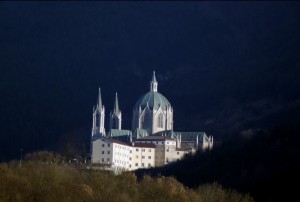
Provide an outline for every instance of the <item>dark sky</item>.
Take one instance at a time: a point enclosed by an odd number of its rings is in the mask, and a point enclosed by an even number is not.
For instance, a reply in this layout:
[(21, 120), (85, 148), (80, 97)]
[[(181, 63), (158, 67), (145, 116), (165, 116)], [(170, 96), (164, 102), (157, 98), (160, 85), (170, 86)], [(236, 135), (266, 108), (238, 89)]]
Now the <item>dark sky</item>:
[(55, 145), (76, 139), (88, 141), (92, 124), (92, 107), (96, 102), (98, 86), (101, 86), (103, 102), (108, 116), (113, 104), (115, 92), (118, 91), (120, 107), (123, 112), (123, 128), (130, 128), (133, 105), (141, 95), (149, 90), (149, 81), (155, 68), (159, 84), (158, 90), (168, 98), (174, 108), (175, 130), (201, 130), (221, 138), (235, 129), (242, 129), (250, 121), (257, 120), (279, 109), (287, 104), (299, 99), (300, 91), (300, 4), (295, 2), (69, 2), (0, 2), (0, 127), (0, 160), (18, 157), (20, 147), (27, 151), (56, 148)]

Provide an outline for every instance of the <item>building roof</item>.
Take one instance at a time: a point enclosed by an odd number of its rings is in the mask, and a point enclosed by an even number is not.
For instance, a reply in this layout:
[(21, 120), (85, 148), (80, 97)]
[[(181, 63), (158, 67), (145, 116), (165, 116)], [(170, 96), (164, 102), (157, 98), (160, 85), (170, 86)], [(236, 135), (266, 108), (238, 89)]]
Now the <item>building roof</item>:
[(121, 144), (122, 145), (131, 146), (131, 145), (123, 141), (116, 140), (114, 139), (109, 140), (113, 143)]
[(171, 130), (167, 130), (169, 131), (161, 131), (154, 134), (151, 136), (163, 136), (171, 138), (175, 138), (181, 135), (181, 141), (195, 141), (198, 135), (198, 140), (201, 141), (203, 141), (203, 139), (208, 140), (208, 137), (205, 132), (179, 132)]
[(171, 105), (167, 98), (162, 95), (162, 94), (158, 92), (151, 91), (145, 94), (139, 99), (135, 105), (135, 108), (138, 109), (139, 109), (140, 106), (142, 110), (143, 109), (147, 107), (151, 110), (156, 110), (160, 108), (161, 106), (162, 110), (166, 110), (167, 108), (171, 107)]
[(121, 141), (113, 139), (109, 140), (110, 142), (119, 144), (132, 147), (141, 147), (150, 148), (154, 148), (156, 147), (155, 144), (151, 143), (133, 143), (135, 144), (128, 143)]
[(132, 147), (140, 147), (151, 148), (155, 148), (156, 147), (155, 144), (151, 143), (134, 143), (134, 146)]
[(135, 141), (152, 141), (150, 140), (154, 141), (158, 141), (156, 140), (163, 141), (168, 140), (172, 140), (176, 141), (175, 140), (169, 137), (159, 136), (146, 136), (148, 137), (144, 137), (136, 139)]
[(148, 131), (146, 130), (137, 128), (134, 132), (133, 135), (135, 138), (142, 138), (148, 136), (149, 136)]
[(131, 132), (130, 130), (123, 130), (115, 129), (111, 129), (108, 134), (109, 137), (117, 137), (124, 136), (128, 136), (132, 133)]
[(179, 135), (181, 134), (182, 141), (195, 141), (198, 135), (198, 140), (201, 141), (203, 141), (204, 137), (205, 138), (209, 139), (208, 138), (205, 132), (174, 132), (176, 137), (177, 133)]
[(194, 143), (190, 142), (181, 142), (181, 144), (180, 148), (178, 148), (175, 150), (182, 151), (191, 151), (196, 148), (195, 147)]

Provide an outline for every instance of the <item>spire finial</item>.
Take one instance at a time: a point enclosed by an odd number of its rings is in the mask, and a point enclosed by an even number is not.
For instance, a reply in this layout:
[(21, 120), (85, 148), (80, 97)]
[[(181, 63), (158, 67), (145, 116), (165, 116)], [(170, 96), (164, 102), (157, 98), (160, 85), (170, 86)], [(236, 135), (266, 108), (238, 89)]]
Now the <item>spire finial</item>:
[(102, 109), (102, 104), (101, 93), (101, 89), (99, 86), (98, 100), (97, 104), (98, 108), (98, 109)]
[(157, 87), (158, 85), (155, 74), (155, 71), (153, 71), (153, 74), (152, 79), (150, 83), (150, 91), (157, 92)]
[(117, 93), (116, 91), (115, 100), (114, 111), (117, 112), (119, 111), (118, 96)]
[(155, 82), (157, 82), (155, 74), (155, 70), (154, 69), (153, 74), (152, 81)]

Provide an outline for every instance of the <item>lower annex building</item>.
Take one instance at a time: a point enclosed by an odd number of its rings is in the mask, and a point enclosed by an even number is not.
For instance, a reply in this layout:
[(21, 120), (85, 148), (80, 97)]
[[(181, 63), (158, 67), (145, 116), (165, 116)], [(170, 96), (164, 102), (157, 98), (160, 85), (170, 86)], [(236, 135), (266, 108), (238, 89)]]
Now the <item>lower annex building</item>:
[(101, 92), (99, 87), (98, 101), (96, 106), (93, 110), (93, 124), (91, 138), (91, 163), (95, 165), (100, 165), (112, 170), (135, 170), (141, 168), (147, 168), (161, 166), (180, 159), (186, 154), (195, 152), (200, 149), (203, 150), (213, 148), (213, 137), (208, 135), (204, 132), (179, 132), (173, 130), (173, 109), (170, 103), (162, 94), (158, 92), (158, 84), (156, 78), (154, 71), (150, 84), (150, 91), (143, 95), (136, 103), (133, 109), (132, 127), (130, 131), (122, 129), (122, 114), (119, 106), (117, 92), (115, 98), (114, 109), (110, 113), (110, 129), (107, 134), (104, 126), (105, 112), (105, 108), (102, 103)]

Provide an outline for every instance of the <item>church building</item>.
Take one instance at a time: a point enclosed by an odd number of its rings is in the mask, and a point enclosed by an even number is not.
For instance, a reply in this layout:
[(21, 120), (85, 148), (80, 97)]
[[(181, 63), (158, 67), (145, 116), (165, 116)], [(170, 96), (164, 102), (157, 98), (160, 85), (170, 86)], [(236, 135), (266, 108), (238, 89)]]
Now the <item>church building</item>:
[(107, 133), (104, 126), (105, 112), (105, 108), (102, 102), (100, 87), (99, 90), (97, 104), (93, 111), (93, 124), (91, 138), (91, 160), (92, 164), (102, 166), (110, 170), (119, 171), (131, 170), (161, 166), (180, 159), (186, 154), (195, 152), (198, 150), (212, 149), (213, 145), (213, 137), (208, 135), (204, 132), (181, 132), (173, 130), (173, 109), (168, 99), (158, 92), (158, 83), (156, 78), (154, 71), (150, 84), (150, 90), (139, 98), (133, 109), (132, 126), (131, 130), (122, 129), (122, 113), (119, 106), (118, 96), (116, 92), (115, 98), (114, 109), (110, 112), (109, 117), (110, 121)]

